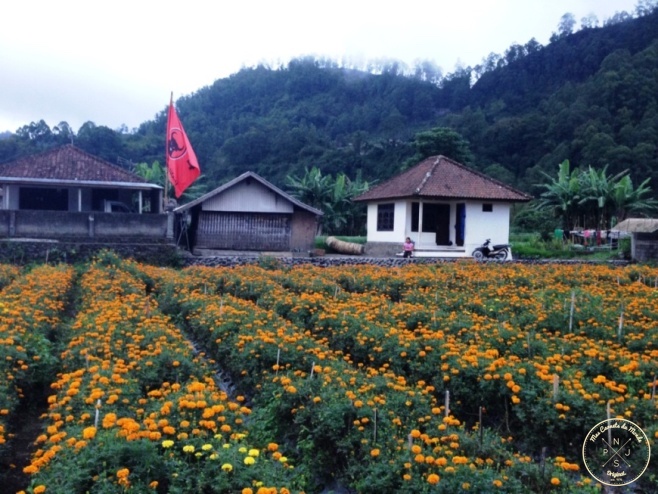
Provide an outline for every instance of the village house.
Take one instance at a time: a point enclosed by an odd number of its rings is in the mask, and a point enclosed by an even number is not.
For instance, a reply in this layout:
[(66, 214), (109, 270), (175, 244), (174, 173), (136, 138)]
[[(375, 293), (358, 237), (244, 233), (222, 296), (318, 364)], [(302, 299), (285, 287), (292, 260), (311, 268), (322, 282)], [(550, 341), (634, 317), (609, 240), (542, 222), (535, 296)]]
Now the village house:
[(176, 225), (176, 235), (179, 244), (187, 247), (195, 253), (210, 253), (217, 251), (306, 252), (313, 248), (314, 242), (322, 212), (301, 202), (278, 188), (253, 172), (246, 172), (236, 178), (191, 202), (174, 209), (177, 218)]
[(372, 188), (354, 199), (367, 204), (367, 241), (364, 254), (374, 256), (386, 256), (399, 254), (405, 238), (409, 237), (415, 244), (414, 257), (470, 257), (474, 249), (490, 238), (493, 244), (508, 243), (509, 237), (511, 208), (513, 204), (532, 200), (530, 196), (444, 156), (432, 156), (387, 181)]
[(131, 172), (92, 155), (72, 145), (66, 145), (0, 165), (0, 186), (2, 193), (0, 212), (0, 238), (65, 239), (69, 240), (102, 239), (109, 242), (122, 241), (132, 238), (165, 239), (168, 234), (167, 214), (162, 214), (163, 187), (148, 182)]

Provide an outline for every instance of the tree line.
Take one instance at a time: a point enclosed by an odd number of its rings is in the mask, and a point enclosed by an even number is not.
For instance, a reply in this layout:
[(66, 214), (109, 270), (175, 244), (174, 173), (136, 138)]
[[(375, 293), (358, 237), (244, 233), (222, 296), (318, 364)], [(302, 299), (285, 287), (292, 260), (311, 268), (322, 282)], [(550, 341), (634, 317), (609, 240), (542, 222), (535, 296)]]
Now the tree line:
[[(177, 100), (177, 107), (201, 164), (204, 180), (192, 193), (201, 194), (249, 170), (282, 187), (294, 187), (287, 177), (297, 177), (297, 185), (307, 180), (328, 180), (359, 184), (383, 181), (418, 161), (427, 152), (445, 155), (538, 197), (547, 178), (564, 159), (614, 175), (625, 171), (634, 184), (658, 177), (658, 78), (654, 77), (658, 59), (658, 13), (655, 0), (641, 0), (634, 14), (619, 14), (600, 25), (595, 18), (581, 19), (581, 30), (575, 31), (575, 18), (565, 14), (549, 45), (543, 46), (532, 39), (524, 45), (513, 45), (502, 55), (491, 54), (477, 67), (462, 67), (446, 76), (432, 63), (419, 63), (411, 69), (393, 61), (378, 61), (364, 70), (351, 64), (306, 57), (275, 68), (262, 65), (250, 67)], [(44, 121), (30, 123), (0, 142), (0, 163), (57, 145), (72, 143), (90, 153), (129, 168), (164, 160), (165, 106), (155, 118), (130, 131), (87, 122), (76, 132), (64, 121), (50, 129)]]

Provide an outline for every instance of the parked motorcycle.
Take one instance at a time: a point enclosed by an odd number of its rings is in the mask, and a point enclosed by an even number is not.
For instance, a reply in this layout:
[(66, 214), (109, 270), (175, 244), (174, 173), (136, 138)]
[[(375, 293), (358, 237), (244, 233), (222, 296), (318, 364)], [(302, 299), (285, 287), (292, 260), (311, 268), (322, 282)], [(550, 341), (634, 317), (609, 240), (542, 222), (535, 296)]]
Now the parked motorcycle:
[(487, 239), (480, 247), (478, 247), (473, 251), (472, 256), (475, 260), (480, 261), (486, 259), (505, 260), (509, 258), (511, 259), (511, 245), (507, 244), (501, 244), (490, 246), (491, 239)]

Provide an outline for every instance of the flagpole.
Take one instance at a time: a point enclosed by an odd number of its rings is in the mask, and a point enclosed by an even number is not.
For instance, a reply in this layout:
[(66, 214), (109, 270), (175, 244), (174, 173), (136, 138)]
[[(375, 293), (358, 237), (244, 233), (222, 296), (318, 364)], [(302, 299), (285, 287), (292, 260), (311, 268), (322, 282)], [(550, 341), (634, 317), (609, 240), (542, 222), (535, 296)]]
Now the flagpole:
[(165, 174), (164, 191), (164, 200), (165, 210), (168, 206), (168, 192), (169, 180), (168, 157), (168, 144), (169, 136), (167, 135), (168, 131), (170, 113), (173, 102), (173, 91), (171, 91), (170, 100), (170, 105), (167, 112), (166, 134), (165, 139), (165, 157), (164, 170)]

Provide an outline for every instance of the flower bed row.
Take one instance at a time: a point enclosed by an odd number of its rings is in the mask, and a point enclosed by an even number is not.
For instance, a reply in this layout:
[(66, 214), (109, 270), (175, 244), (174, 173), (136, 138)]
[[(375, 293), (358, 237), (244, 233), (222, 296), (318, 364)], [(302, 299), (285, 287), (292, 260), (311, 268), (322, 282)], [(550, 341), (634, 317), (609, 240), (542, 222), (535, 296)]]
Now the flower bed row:
[[(311, 472), (310, 490), (319, 489), (337, 479), (359, 492), (422, 492), (439, 489), (451, 493), (465, 488), (483, 492), (494, 488), (511, 491), (558, 489), (570, 482), (582, 489), (590, 482), (573, 473), (579, 466), (560, 457), (541, 467), (509, 446), (508, 439), (488, 431), (467, 430), (462, 421), (446, 411), (442, 394), (427, 380), (415, 379), (412, 368), (395, 372), (390, 357), (386, 362), (375, 356), (356, 357), (360, 351), (376, 351), (380, 342), (398, 354), (404, 353), (405, 335), (400, 327), (399, 312), (411, 310), (399, 301), (412, 277), (403, 272), (405, 279), (391, 280), (391, 274), (373, 273), (364, 294), (348, 292), (335, 280), (361, 279), (355, 271), (312, 270), (269, 271), (251, 266), (231, 269), (191, 268), (183, 274), (151, 270), (162, 303), (186, 323), (192, 336), (214, 358), (222, 363), (253, 401), (251, 420), (261, 433), (295, 448), (297, 467)], [(395, 282), (396, 289), (385, 295), (373, 293), (377, 278)], [(439, 354), (444, 353), (438, 337), (425, 343)], [(336, 326), (319, 324), (335, 316)], [(393, 337), (392, 328), (400, 332)]]
[(251, 411), (240, 396), (231, 398), (216, 385), (213, 368), (181, 334), (147, 294), (147, 285), (132, 274), (115, 258), (107, 257), (87, 269), (80, 281), (81, 299), (72, 325), (70, 342), (61, 355), (61, 371), (51, 386), (54, 392), (49, 398), (49, 407), (31, 464), (24, 471), (32, 476), (28, 492), (78, 493), (143, 492), (179, 493), (194, 492), (289, 492), (294, 485), (290, 463), (274, 443), (254, 447), (243, 424)]
[(18, 410), (25, 395), (48, 383), (57, 365), (54, 349), (54, 345), (60, 338), (61, 322), (73, 280), (74, 270), (68, 267), (56, 267), (44, 265), (37, 267), (26, 273), (20, 273), (19, 268), (3, 266), (0, 270), (0, 284), (6, 285), (0, 293), (0, 458), (4, 464), (8, 452), (11, 424), (15, 421)]

